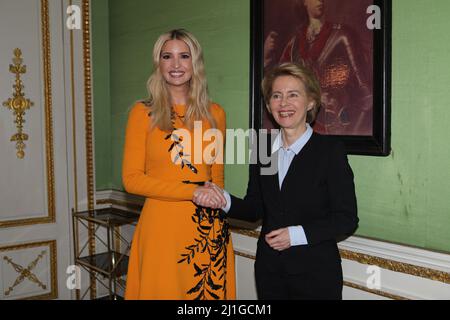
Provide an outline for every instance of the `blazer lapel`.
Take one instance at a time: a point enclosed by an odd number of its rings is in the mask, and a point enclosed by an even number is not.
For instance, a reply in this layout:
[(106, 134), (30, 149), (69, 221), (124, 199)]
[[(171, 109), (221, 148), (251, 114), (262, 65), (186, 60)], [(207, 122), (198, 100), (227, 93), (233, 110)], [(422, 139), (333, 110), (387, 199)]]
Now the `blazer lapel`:
[(281, 188), (280, 193), (285, 192), (286, 186), (289, 185), (289, 181), (291, 178), (296, 176), (296, 174), (295, 174), (299, 156), (301, 152), (299, 154), (295, 155), (289, 167), (285, 177), (281, 186)]
[(280, 193), (281, 192), (285, 192), (289, 185), (291, 179), (297, 179), (301, 178), (298, 173), (301, 165), (302, 159), (303, 159), (307, 158), (309, 153), (308, 151), (311, 145), (311, 141), (314, 137), (314, 133), (313, 135), (310, 139), (300, 151), (299, 153), (295, 155), (290, 165), (282, 184)]
[(275, 196), (278, 202), (280, 199), (280, 192), (279, 177), (278, 173), (279, 169), (278, 164), (278, 151), (273, 154), (272, 153), (272, 144), (271, 142), (268, 148), (269, 148), (274, 164), (272, 165), (276, 166), (275, 170), (275, 174), (273, 175), (270, 183), (272, 190), (271, 190)]
[[(278, 152), (277, 152), (272, 155), (272, 161), (267, 166), (267, 167), (271, 166), (275, 166), (275, 168), (273, 168), (274, 174), (261, 176), (262, 180), (263, 181), (264, 181), (265, 188), (267, 188), (267, 190), (264, 195), (264, 196), (270, 198), (268, 199), (273, 199), (279, 203), (281, 194), (280, 191), (278, 172)], [(272, 146), (270, 144), (268, 148), (271, 155)]]

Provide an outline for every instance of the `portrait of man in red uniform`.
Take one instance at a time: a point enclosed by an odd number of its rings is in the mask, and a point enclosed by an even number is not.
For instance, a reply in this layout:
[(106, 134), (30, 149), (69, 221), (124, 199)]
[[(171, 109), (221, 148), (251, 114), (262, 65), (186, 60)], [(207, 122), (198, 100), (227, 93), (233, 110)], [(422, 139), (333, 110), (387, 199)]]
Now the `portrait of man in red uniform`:
[[(366, 22), (368, 17), (367, 8), (374, 2), (370, 0), (265, 0), (264, 7), (264, 69), (267, 70), (275, 64), (285, 62), (297, 62), (305, 65), (312, 69), (320, 81), (322, 92), (322, 106), (313, 127), (315, 131), (322, 134), (337, 135), (370, 136), (373, 131), (373, 97), (372, 86), (373, 64), (371, 58), (373, 47), (372, 30), (368, 29)], [(268, 115), (263, 116), (263, 127), (272, 128), (273, 126)]]

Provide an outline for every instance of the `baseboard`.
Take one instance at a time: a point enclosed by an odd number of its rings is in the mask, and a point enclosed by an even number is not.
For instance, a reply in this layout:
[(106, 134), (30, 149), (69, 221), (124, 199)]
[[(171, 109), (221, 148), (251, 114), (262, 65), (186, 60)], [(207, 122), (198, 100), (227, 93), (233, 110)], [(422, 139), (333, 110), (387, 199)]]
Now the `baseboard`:
[(114, 190), (103, 190), (96, 193), (96, 206), (99, 208), (108, 206), (112, 206), (123, 209), (127, 209), (136, 212), (140, 212), (145, 201), (145, 198), (140, 196), (132, 195), (122, 191)]

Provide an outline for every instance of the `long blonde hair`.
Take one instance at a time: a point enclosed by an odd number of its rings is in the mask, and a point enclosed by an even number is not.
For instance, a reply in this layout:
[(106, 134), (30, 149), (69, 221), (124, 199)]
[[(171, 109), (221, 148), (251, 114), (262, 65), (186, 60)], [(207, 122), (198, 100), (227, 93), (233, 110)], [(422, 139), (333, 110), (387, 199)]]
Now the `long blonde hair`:
[(153, 66), (154, 70), (147, 83), (147, 87), (149, 98), (143, 101), (146, 105), (151, 107), (152, 127), (156, 126), (165, 131), (169, 131), (173, 130), (173, 125), (171, 119), (171, 114), (172, 104), (169, 91), (160, 70), (159, 65), (162, 49), (165, 43), (170, 40), (183, 40), (189, 48), (192, 58), (193, 72), (190, 84), (184, 122), (187, 127), (191, 130), (194, 121), (206, 119), (210, 123), (211, 127), (215, 128), (215, 122), (211, 114), (210, 109), (211, 102), (209, 98), (203, 58), (203, 53), (200, 45), (197, 39), (189, 32), (183, 29), (175, 29), (161, 35), (155, 43), (153, 50)]

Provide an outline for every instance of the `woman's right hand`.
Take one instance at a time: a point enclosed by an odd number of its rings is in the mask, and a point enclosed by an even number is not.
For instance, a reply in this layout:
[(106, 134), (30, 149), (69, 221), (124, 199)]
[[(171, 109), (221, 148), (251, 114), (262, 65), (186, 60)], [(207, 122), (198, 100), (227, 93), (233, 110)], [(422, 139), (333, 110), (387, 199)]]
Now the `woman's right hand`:
[(209, 186), (198, 186), (194, 192), (192, 201), (196, 204), (203, 207), (208, 207), (216, 209), (220, 209), (226, 206), (226, 200), (222, 192), (220, 192), (217, 188), (213, 188)]

